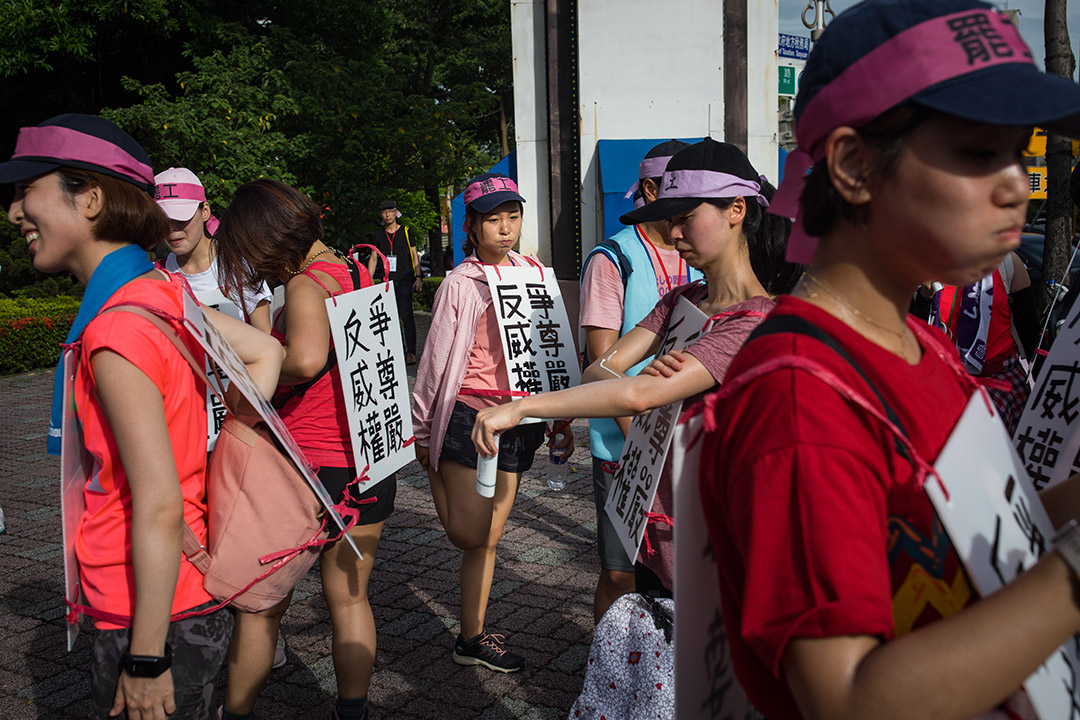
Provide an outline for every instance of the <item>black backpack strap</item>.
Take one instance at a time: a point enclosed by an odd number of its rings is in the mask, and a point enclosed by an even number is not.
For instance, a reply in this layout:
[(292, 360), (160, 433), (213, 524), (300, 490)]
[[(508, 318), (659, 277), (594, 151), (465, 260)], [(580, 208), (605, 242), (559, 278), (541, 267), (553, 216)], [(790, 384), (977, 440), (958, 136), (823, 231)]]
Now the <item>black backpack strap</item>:
[(620, 273), (621, 280), (624, 288), (627, 286), (629, 276), (633, 271), (632, 264), (619, 245), (608, 238), (595, 246), (594, 250), (590, 252), (586, 259), (587, 264), (595, 252), (603, 252), (610, 257), (613, 255), (616, 261), (616, 265)]
[[(808, 336), (828, 346), (857, 371), (878, 399), (887, 417), (899, 430), (905, 438), (911, 439), (898, 415), (865, 372), (832, 335), (804, 318), (790, 315), (772, 315), (756, 327), (745, 343), (749, 343), (757, 338), (775, 334), (790, 333)], [(897, 453), (914, 465), (913, 461), (899, 438), (894, 438)]]
[[(309, 389), (332, 369), (337, 363), (336, 351), (332, 347), (328, 352), (327, 360), (322, 369), (311, 379), (303, 383), (290, 386), (287, 392), (271, 400), (271, 404), (275, 410), (281, 410), (293, 397), (303, 397)], [(344, 260), (349, 271), (354, 291), (360, 288), (362, 283), (358, 262), (350, 256), (345, 256), (336, 250), (333, 251)]]

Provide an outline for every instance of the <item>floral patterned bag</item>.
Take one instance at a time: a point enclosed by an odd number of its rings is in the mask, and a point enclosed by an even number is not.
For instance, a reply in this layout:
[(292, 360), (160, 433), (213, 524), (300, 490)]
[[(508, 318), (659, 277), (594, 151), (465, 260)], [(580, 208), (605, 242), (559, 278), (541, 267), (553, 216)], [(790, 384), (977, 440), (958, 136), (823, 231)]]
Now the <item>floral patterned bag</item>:
[(569, 719), (622, 720), (668, 719), (674, 717), (675, 700), (673, 635), (674, 617), (674, 602), (669, 599), (654, 599), (635, 593), (621, 596), (609, 609), (595, 628), (583, 690), (569, 712)]

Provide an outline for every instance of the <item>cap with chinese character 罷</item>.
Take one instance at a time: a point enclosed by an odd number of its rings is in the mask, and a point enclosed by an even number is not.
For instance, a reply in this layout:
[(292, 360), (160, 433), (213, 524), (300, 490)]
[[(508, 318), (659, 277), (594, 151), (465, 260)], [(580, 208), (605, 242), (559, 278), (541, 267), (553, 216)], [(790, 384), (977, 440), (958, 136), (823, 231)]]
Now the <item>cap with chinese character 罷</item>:
[(810, 54), (801, 79), (795, 110), (797, 150), (787, 156), (782, 181), (768, 212), (797, 218), (788, 246), (789, 262), (810, 262), (817, 242), (806, 235), (800, 223), (799, 201), (807, 170), (824, 155), (826, 140), (837, 126), (861, 127), (905, 101), (980, 124), (1026, 127), (1036, 125), (1073, 137), (1080, 137), (1080, 84), (1039, 71), (1024, 40), (1007, 15), (980, 0), (865, 0), (837, 16), (823, 33)]

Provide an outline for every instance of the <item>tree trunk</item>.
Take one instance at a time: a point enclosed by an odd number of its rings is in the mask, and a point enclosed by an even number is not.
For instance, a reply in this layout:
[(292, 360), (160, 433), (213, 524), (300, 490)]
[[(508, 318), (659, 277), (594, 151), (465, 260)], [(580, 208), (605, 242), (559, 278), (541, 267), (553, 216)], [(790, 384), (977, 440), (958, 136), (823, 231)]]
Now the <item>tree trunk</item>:
[[(1047, 151), (1047, 183), (1046, 228), (1044, 247), (1042, 276), (1045, 282), (1051, 279), (1061, 280), (1065, 273), (1070, 253), (1070, 240), (1073, 234), (1072, 223), (1072, 201), (1068, 190), (1072, 164), (1071, 143), (1069, 139), (1048, 132)], [(1067, 22), (1067, 0), (1046, 0), (1045, 9), (1044, 30), (1046, 50), (1046, 68), (1048, 73), (1071, 79), (1075, 66), (1075, 60), (1071, 50)], [(1038, 293), (1043, 303), (1048, 299), (1046, 293)]]
[(505, 157), (509, 154), (508, 137), (508, 122), (505, 107), (505, 103), (502, 95), (499, 95), (499, 104), (500, 122), (499, 127), (500, 141), (501, 157)]

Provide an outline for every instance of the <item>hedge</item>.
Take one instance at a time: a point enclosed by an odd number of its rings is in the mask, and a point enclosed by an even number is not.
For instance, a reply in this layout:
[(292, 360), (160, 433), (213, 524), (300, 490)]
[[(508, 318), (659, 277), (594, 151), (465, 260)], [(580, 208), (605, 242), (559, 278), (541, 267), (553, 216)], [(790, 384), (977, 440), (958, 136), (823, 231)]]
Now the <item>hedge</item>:
[[(0, 374), (20, 373), (35, 369), (55, 366), (60, 356), (60, 345), (65, 339), (81, 302), (78, 298), (59, 296), (46, 299), (21, 298), (17, 299), (0, 298)], [(443, 277), (423, 278), (421, 291), (414, 294), (414, 309), (430, 312), (435, 293)]]
[(65, 339), (79, 307), (80, 299), (60, 296), (46, 299), (0, 299), (0, 374), (20, 373), (39, 368), (55, 366), (60, 356), (60, 346)]
[(422, 287), (420, 293), (413, 293), (413, 304), (414, 310), (425, 311), (430, 312), (436, 292), (444, 277), (427, 277), (422, 279)]

